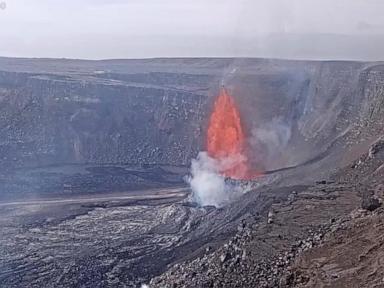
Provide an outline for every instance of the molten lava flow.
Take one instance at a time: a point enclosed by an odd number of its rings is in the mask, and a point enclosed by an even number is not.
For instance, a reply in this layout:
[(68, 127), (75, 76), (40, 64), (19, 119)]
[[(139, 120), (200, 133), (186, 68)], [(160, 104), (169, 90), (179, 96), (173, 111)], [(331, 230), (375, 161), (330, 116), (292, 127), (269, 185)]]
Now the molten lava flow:
[(207, 151), (210, 157), (217, 159), (220, 162), (221, 170), (220, 172), (224, 175), (236, 179), (249, 179), (255, 176), (256, 173), (252, 172), (249, 166), (248, 160), (245, 153), (245, 137), (241, 123), (240, 115), (233, 99), (223, 87), (220, 92), (220, 94), (214, 104), (214, 109), (211, 115), (207, 135)]

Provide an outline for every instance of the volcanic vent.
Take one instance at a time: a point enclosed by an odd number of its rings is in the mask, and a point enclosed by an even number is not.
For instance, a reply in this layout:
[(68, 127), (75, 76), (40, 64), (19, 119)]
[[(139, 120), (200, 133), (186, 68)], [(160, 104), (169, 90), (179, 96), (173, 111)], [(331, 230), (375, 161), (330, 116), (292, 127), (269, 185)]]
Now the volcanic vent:
[(207, 151), (209, 156), (215, 159), (219, 162), (219, 171), (223, 176), (241, 180), (254, 178), (257, 174), (250, 167), (247, 155), (246, 154), (246, 139), (242, 124), (239, 110), (237, 107), (233, 98), (224, 87), (222, 88), (214, 104), (213, 111), (210, 117), (207, 133)]
[(239, 110), (235, 103), (234, 99), (225, 88), (222, 88), (213, 106), (213, 110), (210, 116), (207, 132), (206, 145), (206, 151), (199, 153), (196, 159), (192, 159), (191, 164), (191, 176), (187, 179), (192, 189), (194, 201), (203, 206), (210, 205), (221, 207), (237, 198), (247, 190), (237, 181), (226, 181), (225, 177), (237, 180), (250, 180), (260, 175), (251, 168), (247, 153), (246, 136), (242, 124)]

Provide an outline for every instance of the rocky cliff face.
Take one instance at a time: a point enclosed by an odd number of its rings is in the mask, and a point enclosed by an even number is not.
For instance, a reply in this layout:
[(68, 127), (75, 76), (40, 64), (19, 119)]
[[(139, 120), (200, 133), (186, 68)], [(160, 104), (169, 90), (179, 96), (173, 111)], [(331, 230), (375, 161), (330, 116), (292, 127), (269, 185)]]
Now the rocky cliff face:
[(229, 88), (239, 105), (247, 132), (254, 165), (269, 170), (298, 165), (320, 156), (339, 138), (351, 130), (369, 126), (381, 120), (383, 76), (383, 65), (351, 62), (308, 62), (247, 59), (179, 59), (93, 61), (8, 59), (0, 58), (0, 158), (2, 167), (19, 167), (71, 163), (117, 164), (126, 163), (188, 165), (189, 161), (204, 145), (204, 134), (207, 118), (213, 99), (222, 83)]
[(1, 126), (1, 135), (0, 156), (3, 165), (20, 166), (72, 163), (130, 163), (185, 164), (198, 147), (199, 125), (202, 116), (201, 109), (204, 99), (202, 95), (186, 91), (140, 85), (120, 85), (105, 83), (76, 81), (72, 79), (41, 75), (33, 75), (3, 72), (0, 76)]

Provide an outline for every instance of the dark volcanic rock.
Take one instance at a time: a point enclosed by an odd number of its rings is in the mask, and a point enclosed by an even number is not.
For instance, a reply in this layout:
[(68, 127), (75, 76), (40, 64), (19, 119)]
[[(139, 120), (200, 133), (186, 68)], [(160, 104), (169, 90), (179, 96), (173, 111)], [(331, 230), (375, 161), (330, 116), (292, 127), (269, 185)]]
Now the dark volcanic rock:
[(374, 211), (375, 210), (381, 206), (379, 199), (372, 197), (374, 196), (365, 195), (367, 196), (363, 196), (361, 207), (366, 210), (370, 211)]
[[(64, 191), (65, 196), (104, 190), (107, 199), (54, 199), (48, 202), (20, 203), (1, 203), (0, 287), (137, 287), (152, 280), (151, 287), (289, 287), (321, 284), (330, 287), (345, 275), (356, 273), (355, 267), (334, 266), (341, 258), (347, 263), (360, 263), (361, 272), (371, 285), (362, 287), (381, 287), (381, 266), (371, 270), (364, 269), (369, 263), (381, 263), (383, 226), (378, 203), (384, 184), (384, 151), (382, 142), (384, 69), (384, 63), (290, 61), (254, 59), (166, 59), (91, 61), (0, 58), (0, 192), (25, 199), (23, 191), (41, 192)], [(204, 135), (211, 106), (224, 75), (228, 89), (235, 98), (247, 132), (251, 164), (258, 170), (268, 172), (251, 183), (255, 188), (232, 203), (219, 209), (181, 203), (185, 192), (173, 196), (170, 189), (142, 192), (134, 197), (115, 200), (108, 198), (110, 190), (122, 191), (144, 182), (147, 186), (177, 183), (178, 173), (171, 171), (187, 166), (198, 151), (204, 148)], [(330, 252), (329, 265), (315, 266), (323, 260), (312, 251)], [(362, 237), (370, 230), (374, 231), (369, 238), (373, 245), (360, 253), (360, 247), (367, 242)], [(344, 228), (354, 237), (354, 249), (350, 249), (343, 233)], [(361, 205), (362, 197), (365, 208), (374, 212), (360, 210), (348, 218), (351, 212)], [(343, 258), (357, 251), (353, 262)], [(301, 269), (300, 260), (313, 270)], [(331, 247), (340, 247), (345, 254), (339, 254)], [(365, 194), (372, 189), (376, 195)], [(155, 198), (170, 194), (169, 198)], [(238, 67), (235, 74), (228, 73)]]
[[(250, 158), (260, 170), (271, 170), (294, 166), (326, 157), (341, 136), (352, 142), (354, 133), (361, 130), (362, 125), (367, 132), (380, 122), (382, 103), (378, 94), (384, 79), (384, 65), (350, 62), (283, 61), (256, 59), (166, 59), (91, 61), (0, 58), (0, 139), (0, 164), (3, 168), (51, 165), (61, 165), (65, 163), (90, 164), (119, 164), (124, 163), (188, 165), (190, 160), (203, 146), (208, 114), (223, 77), (231, 67), (236, 67), (238, 72), (232, 75), (226, 84), (237, 102), (248, 134), (254, 134), (249, 143), (253, 151), (258, 152)], [(336, 153), (329, 159), (335, 166), (341, 157)], [(268, 133), (279, 141), (271, 141), (264, 137)]]

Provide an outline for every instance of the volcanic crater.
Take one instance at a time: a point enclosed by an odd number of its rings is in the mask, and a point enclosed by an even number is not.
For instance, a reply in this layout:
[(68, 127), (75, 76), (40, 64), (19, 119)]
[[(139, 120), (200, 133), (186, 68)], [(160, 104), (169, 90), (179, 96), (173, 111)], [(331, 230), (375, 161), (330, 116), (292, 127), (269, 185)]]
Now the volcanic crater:
[[(145, 284), (151, 287), (382, 287), (384, 269), (380, 259), (383, 252), (383, 151), (384, 64), (379, 62), (299, 61), (239, 58), (210, 58), (84, 61), (61, 59), (22, 59), (0, 58), (0, 287), (140, 287)], [(189, 173), (190, 163), (202, 150), (216, 160), (232, 160), (231, 164), (218, 172), (228, 181), (246, 191), (222, 207), (196, 205), (184, 177)]]

